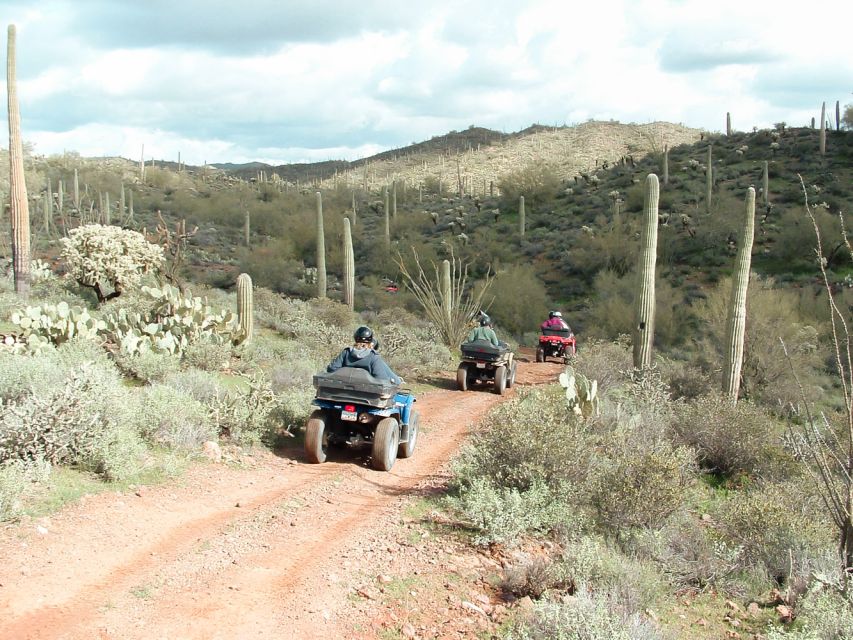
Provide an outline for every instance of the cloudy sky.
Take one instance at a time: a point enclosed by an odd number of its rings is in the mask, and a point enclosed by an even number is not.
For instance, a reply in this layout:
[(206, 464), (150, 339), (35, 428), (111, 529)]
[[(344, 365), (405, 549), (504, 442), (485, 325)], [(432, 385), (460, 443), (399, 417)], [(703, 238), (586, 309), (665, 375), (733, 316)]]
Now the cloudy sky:
[[(144, 145), (145, 158), (177, 160), (178, 152), (186, 163), (264, 161), (272, 164), (358, 158), (474, 125), (512, 132), (536, 123), (561, 126), (598, 118), (640, 123), (664, 120), (717, 131), (724, 129), (726, 111), (731, 111), (734, 128), (766, 127), (780, 121), (800, 126), (819, 116), (820, 102), (853, 104), (853, 1), (813, 0), (798, 5), (760, 0), (297, 0), (0, 0), (0, 15), (17, 29), (17, 73), (23, 137), (44, 155), (75, 151), (85, 156), (116, 155), (137, 159)], [(7, 121), (4, 117), (2, 147), (8, 146)]]

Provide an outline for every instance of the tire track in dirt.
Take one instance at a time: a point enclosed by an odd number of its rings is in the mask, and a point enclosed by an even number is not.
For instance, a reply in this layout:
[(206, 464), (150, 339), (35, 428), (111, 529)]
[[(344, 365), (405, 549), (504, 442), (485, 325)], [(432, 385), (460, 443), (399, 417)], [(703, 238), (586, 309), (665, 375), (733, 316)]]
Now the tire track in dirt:
[[(444, 466), (478, 420), (503, 398), (484, 389), (465, 393), (439, 391), (421, 395), (416, 405), (421, 415), (422, 436), (413, 458), (398, 461), (389, 474), (368, 469), (362, 453), (341, 452), (322, 465), (293, 464), (291, 460), (266, 456), (253, 469), (207, 466), (192, 470), (180, 484), (144, 489), (141, 496), (108, 494), (90, 498), (49, 519), (46, 535), (11, 527), (0, 534), (0, 638), (240, 638), (315, 638), (320, 623), (323, 635), (346, 628), (346, 620), (337, 619), (351, 591), (344, 585), (361, 574), (382, 572), (382, 525), (399, 513), (403, 500)], [(554, 381), (562, 366), (519, 363), (518, 385)], [(301, 451), (288, 454), (302, 461)]]

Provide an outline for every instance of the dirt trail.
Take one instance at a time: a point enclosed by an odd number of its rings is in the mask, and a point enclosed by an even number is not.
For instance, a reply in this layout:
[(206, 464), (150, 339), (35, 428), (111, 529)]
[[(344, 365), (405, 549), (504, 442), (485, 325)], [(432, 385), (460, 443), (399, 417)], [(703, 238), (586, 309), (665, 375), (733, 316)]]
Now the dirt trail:
[[(304, 465), (301, 450), (286, 451), (282, 457), (259, 454), (245, 467), (199, 466), (174, 483), (127, 493), (108, 493), (84, 499), (52, 517), (0, 530), (0, 639), (302, 638), (351, 636), (347, 617), (348, 597), (358, 576), (379, 574), (394, 549), (385, 543), (382, 532), (396, 523), (405, 504), (441, 470), (474, 426), (502, 397), (483, 389), (463, 394), (450, 390), (422, 394), (416, 403), (421, 416), (421, 438), (413, 458), (398, 461), (389, 474), (369, 469), (364, 452), (339, 452), (323, 465)], [(519, 363), (517, 386), (555, 381), (561, 365)]]

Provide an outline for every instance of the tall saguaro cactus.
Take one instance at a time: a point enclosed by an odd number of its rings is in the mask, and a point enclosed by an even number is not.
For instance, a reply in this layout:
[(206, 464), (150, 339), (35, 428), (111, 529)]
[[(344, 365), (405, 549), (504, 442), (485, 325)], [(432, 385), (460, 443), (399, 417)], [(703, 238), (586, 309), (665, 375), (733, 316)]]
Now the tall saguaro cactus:
[(840, 101), (837, 100), (835, 106), (835, 115), (836, 127), (836, 131), (840, 131), (841, 118), (840, 109)]
[(739, 245), (727, 319), (726, 329), (725, 356), (723, 369), (722, 390), (734, 403), (738, 397), (743, 354), (746, 319), (746, 299), (750, 273), (751, 258), (754, 236), (755, 198), (755, 189), (751, 187), (747, 190), (745, 219)]
[(726, 135), (731, 137), (732, 133), (731, 120), (731, 116), (730, 112), (726, 112)]
[(654, 333), (655, 297), (655, 279), (659, 194), (659, 182), (656, 174), (648, 174), (645, 186), (644, 219), (641, 243), (641, 252), (638, 267), (638, 283), (635, 304), (635, 322), (633, 340), (633, 364), (635, 369), (645, 369), (651, 366)]
[(449, 260), (444, 260), (442, 264), (440, 290), (441, 288), (441, 298), (442, 310), (449, 327), (452, 320), (453, 309), (452, 308), (453, 299), (452, 290), (451, 267)]
[(391, 206), (392, 216), (396, 221), (397, 213), (397, 183), (395, 179), (392, 183), (392, 202)]
[(821, 113), (819, 128), (819, 151), (821, 156), (825, 155), (826, 149), (826, 128), (825, 124), (826, 120), (826, 107), (825, 102), (822, 102)]
[(526, 220), (525, 203), (524, 196), (519, 196), (519, 231), (522, 238), (525, 234), (526, 228)]
[(253, 286), (251, 277), (246, 273), (241, 273), (237, 279), (237, 301), (239, 325), (243, 336), (243, 342), (249, 342), (253, 336), (254, 329), (253, 308)]
[(318, 298), (325, 298), (327, 294), (326, 261), (325, 260), (325, 243), (323, 218), (322, 195), (320, 191), (316, 191), (316, 207), (317, 211), (316, 220), (317, 228), (316, 251)]
[(669, 152), (668, 145), (665, 145), (663, 159), (663, 184), (668, 186), (669, 176)]
[(762, 185), (763, 199), (763, 203), (766, 208), (770, 201), (769, 196), (769, 174), (768, 161), (763, 161)]
[(25, 297), (29, 296), (30, 278), (30, 231), (29, 208), (25, 180), (22, 143), (20, 132), (20, 114), (17, 96), (16, 71), (16, 25), (8, 25), (7, 57), (7, 80), (10, 175), (10, 212), (13, 273), (15, 290), (18, 295)]
[(354, 307), (354, 284), (355, 276), (353, 243), (352, 238), (350, 220), (344, 217), (343, 255), (344, 253), (343, 276), (343, 284), (344, 302), (352, 311)]
[(386, 249), (390, 249), (390, 223), (389, 200), (387, 186), (384, 190), (384, 240)]
[(711, 213), (711, 203), (713, 184), (712, 149), (712, 145), (709, 144), (708, 149), (706, 176), (706, 213)]

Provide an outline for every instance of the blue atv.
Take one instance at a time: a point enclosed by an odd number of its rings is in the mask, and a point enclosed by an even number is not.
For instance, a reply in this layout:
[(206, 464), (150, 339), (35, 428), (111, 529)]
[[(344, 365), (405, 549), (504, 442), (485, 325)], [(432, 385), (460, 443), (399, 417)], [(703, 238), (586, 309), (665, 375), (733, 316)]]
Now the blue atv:
[(418, 438), (418, 413), (413, 407), (415, 399), (410, 391), (374, 377), (365, 369), (345, 367), (332, 372), (314, 375), (313, 381), (316, 391), (313, 403), (318, 408), (312, 412), (306, 426), (305, 453), (310, 463), (321, 463), (326, 461), (328, 447), (372, 445), (372, 465), (376, 470), (389, 471), (398, 457), (407, 458), (413, 455)]

